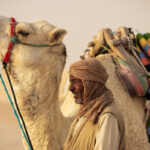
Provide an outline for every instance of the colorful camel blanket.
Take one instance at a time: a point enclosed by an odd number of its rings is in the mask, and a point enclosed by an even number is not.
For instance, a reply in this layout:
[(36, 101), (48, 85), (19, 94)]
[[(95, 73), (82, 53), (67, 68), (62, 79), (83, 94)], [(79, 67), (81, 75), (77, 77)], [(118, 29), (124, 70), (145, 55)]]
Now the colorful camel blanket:
[[(139, 33), (135, 35), (131, 28), (121, 27), (120, 27), (114, 32), (113, 33), (111, 29), (104, 29), (100, 30), (97, 36), (94, 36), (92, 42), (88, 43), (88, 47), (90, 47), (89, 52), (88, 49), (84, 52), (88, 52), (88, 54), (85, 53), (83, 57), (82, 56), (83, 60), (85, 56), (91, 57), (95, 57), (101, 54), (109, 53), (112, 54), (115, 63), (118, 76), (126, 89), (131, 96), (143, 96), (147, 98), (147, 100), (150, 100), (150, 74), (149, 76), (150, 68), (150, 33), (147, 33), (143, 34)], [(146, 113), (148, 114), (147, 123), (147, 133), (150, 141), (150, 114)], [(150, 108), (149, 111), (145, 111), (150, 113)]]
[(139, 33), (136, 35), (137, 47), (139, 57), (141, 60), (141, 61), (144, 65), (148, 71), (149, 73), (150, 69), (150, 33), (141, 34)]

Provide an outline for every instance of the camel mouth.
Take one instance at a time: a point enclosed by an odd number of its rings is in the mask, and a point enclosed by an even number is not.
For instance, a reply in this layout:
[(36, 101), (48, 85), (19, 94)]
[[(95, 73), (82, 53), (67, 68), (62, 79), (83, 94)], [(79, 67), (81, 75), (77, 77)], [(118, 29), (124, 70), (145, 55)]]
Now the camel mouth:
[(66, 47), (64, 45), (64, 48), (62, 50), (62, 56), (63, 54), (66, 58), (67, 54)]

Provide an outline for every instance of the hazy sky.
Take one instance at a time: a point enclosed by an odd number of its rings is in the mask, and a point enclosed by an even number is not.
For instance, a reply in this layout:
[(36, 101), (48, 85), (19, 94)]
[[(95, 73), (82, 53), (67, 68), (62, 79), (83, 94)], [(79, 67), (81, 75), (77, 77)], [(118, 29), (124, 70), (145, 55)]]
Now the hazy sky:
[(74, 61), (79, 59), (79, 57), (87, 47), (87, 43), (92, 40), (93, 35), (96, 35), (101, 28), (106, 28), (108, 27), (113, 29), (111, 30), (116, 30), (117, 27), (121, 26), (125, 26), (139, 29), (142, 32), (150, 32), (150, 21), (149, 17), (150, 5), (150, 0), (0, 0), (0, 15), (9, 17), (13, 16), (19, 21), (27, 22), (31, 22), (39, 20), (45, 20), (52, 24), (56, 25), (58, 27), (66, 29), (68, 32), (64, 40), (64, 42), (66, 45), (68, 53), (67, 63), (67, 67)]
[[(133, 29), (138, 29), (142, 32), (150, 32), (150, 0), (0, 0), (0, 15), (11, 17), (15, 17), (17, 21), (26, 22), (33, 22), (39, 20), (45, 20), (52, 24), (56, 25), (58, 27), (66, 29), (68, 32), (64, 40), (64, 42), (66, 45), (68, 53), (67, 63), (66, 68), (73, 62), (79, 59), (79, 57), (87, 47), (87, 43), (91, 41), (93, 36), (96, 35), (101, 28), (111, 28), (115, 31), (117, 27), (121, 26), (125, 26), (135, 28)], [(15, 131), (9, 123), (10, 128), (7, 125), (5, 128), (1, 128), (2, 133), (9, 133), (7, 131), (9, 128), (12, 134), (14, 132), (16, 137), (20, 137), (19, 130), (19, 126)], [(13, 135), (13, 138), (11, 138), (11, 134), (7, 138), (7, 134), (2, 138), (5, 139), (1, 141), (1, 146), (3, 145), (8, 146), (10, 143), (10, 141), (16, 140)], [(3, 89), (0, 85), (1, 96), (5, 94)], [(11, 113), (13, 118), (13, 114), (12, 112), (8, 114), (10, 115)], [(5, 143), (2, 144), (3, 141), (6, 141), (6, 145)], [(3, 99), (1, 97), (0, 101)], [(11, 149), (15, 148), (13, 146)], [(16, 131), (17, 129), (18, 133)]]

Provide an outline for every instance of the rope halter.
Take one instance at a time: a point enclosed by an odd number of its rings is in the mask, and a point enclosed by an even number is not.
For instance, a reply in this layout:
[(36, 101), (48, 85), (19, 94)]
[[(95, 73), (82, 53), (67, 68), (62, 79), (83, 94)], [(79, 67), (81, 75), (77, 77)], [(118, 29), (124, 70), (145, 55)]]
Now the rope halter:
[(27, 46), (38, 47), (50, 47), (58, 45), (59, 45), (63, 42), (56, 43), (51, 45), (49, 44), (41, 44), (27, 43), (21, 41), (17, 39), (16, 35), (15, 34), (15, 30), (16, 22), (15, 18), (11, 17), (10, 20), (11, 21), (10, 26), (10, 36), (11, 40), (8, 46), (7, 51), (5, 54), (5, 57), (3, 59), (3, 63), (6, 64), (9, 62), (11, 53), (13, 48), (14, 44), (18, 44), (16, 43), (22, 44)]
[(14, 18), (10, 18), (11, 21), (10, 26), (10, 34), (11, 40), (8, 46), (7, 51), (3, 60), (3, 62), (7, 64), (8, 63), (10, 58), (11, 52), (15, 43), (16, 43), (14, 39), (16, 38), (15, 35), (15, 28), (16, 22)]

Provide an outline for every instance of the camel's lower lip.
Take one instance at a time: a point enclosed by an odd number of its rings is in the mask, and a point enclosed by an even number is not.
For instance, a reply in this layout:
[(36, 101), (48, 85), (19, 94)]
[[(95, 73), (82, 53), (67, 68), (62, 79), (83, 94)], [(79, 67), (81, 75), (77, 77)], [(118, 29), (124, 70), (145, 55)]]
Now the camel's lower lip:
[(62, 54), (65, 56), (67, 56), (67, 52), (65, 47), (62, 51)]

